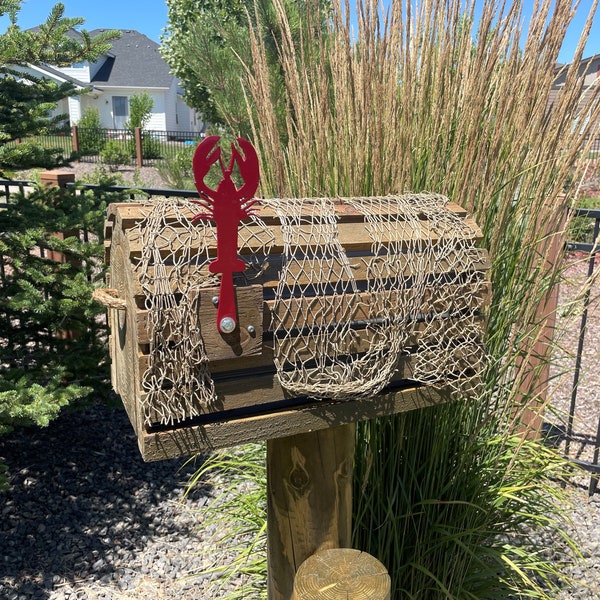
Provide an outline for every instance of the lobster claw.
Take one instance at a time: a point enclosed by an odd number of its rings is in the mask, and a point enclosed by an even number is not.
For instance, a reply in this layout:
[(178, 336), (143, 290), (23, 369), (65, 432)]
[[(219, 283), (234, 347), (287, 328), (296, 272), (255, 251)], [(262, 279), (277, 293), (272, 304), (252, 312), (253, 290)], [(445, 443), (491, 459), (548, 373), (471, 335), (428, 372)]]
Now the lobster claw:
[(237, 163), (243, 183), (239, 188), (235, 188), (236, 196), (240, 199), (251, 199), (257, 190), (259, 181), (259, 164), (255, 149), (250, 142), (242, 138), (237, 138), (236, 141), (243, 154), (239, 150), (233, 142), (231, 146), (232, 150), (228, 169), (225, 169), (222, 159), (220, 146), (218, 144), (220, 136), (213, 135), (205, 138), (197, 147), (193, 157), (193, 169), (196, 188), (201, 196), (213, 198), (218, 194), (220, 187), (214, 190), (209, 187), (203, 181), (213, 164), (219, 162), (224, 177), (223, 181), (227, 181), (229, 185), (233, 185), (230, 177), (234, 167)]
[(200, 196), (205, 196), (214, 197), (215, 191), (207, 186), (204, 182), (204, 178), (208, 173), (212, 165), (219, 161), (223, 170), (221, 158), (221, 150), (218, 144), (220, 136), (215, 135), (206, 137), (198, 146), (194, 153), (192, 164), (195, 184)]
[(236, 161), (237, 163), (241, 177), (244, 182), (241, 187), (237, 190), (240, 198), (247, 199), (251, 199), (255, 195), (259, 182), (259, 161), (255, 150), (253, 146), (249, 141), (242, 138), (235, 139), (244, 154), (244, 158), (240, 153), (234, 144), (232, 144), (232, 153), (229, 168), (229, 172), (231, 172)]

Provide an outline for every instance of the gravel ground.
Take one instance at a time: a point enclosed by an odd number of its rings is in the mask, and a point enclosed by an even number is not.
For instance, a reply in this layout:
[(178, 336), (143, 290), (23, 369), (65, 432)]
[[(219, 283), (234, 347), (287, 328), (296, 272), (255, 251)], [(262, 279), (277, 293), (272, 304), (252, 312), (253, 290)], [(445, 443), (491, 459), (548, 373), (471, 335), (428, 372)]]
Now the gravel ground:
[(151, 598), (209, 600), (222, 594), (204, 594), (211, 577), (189, 577), (214, 565), (216, 558), (209, 544), (216, 528), (203, 525), (203, 508), (214, 499), (212, 489), (196, 488), (184, 499), (185, 483), (194, 466), (184, 466), (184, 459), (149, 463), (141, 461), (132, 428), (123, 409), (98, 405), (79, 411), (65, 413), (45, 429), (22, 429), (0, 439), (0, 455), (9, 465), (11, 489), (2, 498), (0, 516), (0, 598), (9, 600), (42, 599), (147, 599)]
[[(116, 178), (123, 181), (123, 185), (131, 185), (135, 187), (158, 188), (166, 188), (170, 187), (163, 181), (155, 167), (143, 167), (139, 168), (128, 166), (118, 166), (114, 172)], [(97, 183), (97, 177), (100, 171), (106, 171), (107, 167), (99, 163), (83, 162), (74, 162), (71, 166), (61, 167), (60, 170), (74, 172), (77, 181), (84, 181), (90, 183)], [(25, 170), (16, 173), (16, 179), (33, 179), (33, 170)]]
[[(600, 417), (600, 259), (596, 260), (594, 271), (597, 278), (588, 281), (589, 259), (582, 254), (571, 254), (560, 288), (557, 327), (559, 345), (562, 350), (556, 352), (552, 369), (553, 387), (551, 391), (552, 409), (545, 417), (560, 449), (565, 452), (567, 424), (571, 400), (576, 351), (578, 346), (582, 304), (581, 290), (590, 281), (590, 302), (584, 341), (581, 366), (569, 452), (570, 457), (584, 461), (598, 463), (597, 449), (595, 443)], [(585, 583), (574, 586), (560, 595), (560, 599), (600, 599), (600, 485), (592, 497), (587, 496), (591, 477), (587, 475), (575, 478), (570, 494), (573, 502), (572, 524), (570, 532), (578, 543), (585, 560), (584, 564), (571, 569), (571, 576)]]

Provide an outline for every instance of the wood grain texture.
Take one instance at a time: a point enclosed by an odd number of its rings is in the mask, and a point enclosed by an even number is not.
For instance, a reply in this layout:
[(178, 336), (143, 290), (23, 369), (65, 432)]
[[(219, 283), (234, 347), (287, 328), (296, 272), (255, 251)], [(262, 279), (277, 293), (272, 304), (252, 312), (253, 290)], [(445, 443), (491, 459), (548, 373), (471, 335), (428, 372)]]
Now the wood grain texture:
[(340, 549), (321, 550), (304, 561), (298, 570), (295, 578), (293, 600), (389, 600), (391, 592), (391, 579), (384, 565), (373, 556), (355, 549)]
[[(217, 361), (261, 354), (262, 350), (263, 314), (263, 286), (255, 286), (238, 287), (234, 290), (236, 301), (238, 327), (231, 334), (223, 334), (219, 332), (216, 319), (218, 303), (213, 303), (213, 298), (218, 298), (220, 288), (202, 288), (191, 292), (188, 299), (193, 312), (190, 316), (199, 325), (205, 348), (209, 360)], [(137, 341), (140, 346), (150, 344), (152, 340), (152, 331), (150, 310), (138, 309), (135, 313), (137, 332)], [(168, 324), (160, 335), (168, 338), (174, 343), (182, 338), (172, 334), (171, 329)], [(269, 314), (266, 323), (270, 322)]]
[(352, 476), (354, 449), (354, 424), (272, 440), (267, 443), (267, 524), (268, 588), (269, 600), (290, 600), (292, 596), (296, 571), (305, 560), (317, 551), (329, 548), (349, 547), (351, 540), (352, 488)]
[[(218, 292), (218, 288), (207, 288), (192, 293), (197, 299), (192, 298), (190, 303), (198, 320), (209, 359), (214, 361), (261, 353), (262, 331), (273, 331), (273, 317), (277, 319), (278, 328), (283, 329), (321, 327), (344, 323), (359, 323), (389, 316), (390, 308), (402, 302), (396, 297), (403, 292), (393, 290), (379, 293), (361, 292), (339, 295), (304, 297), (264, 301), (262, 286), (236, 287), (239, 326), (234, 335), (220, 334), (216, 326), (216, 307), (211, 300)], [(491, 301), (491, 285), (488, 281), (475, 284), (454, 285), (442, 287), (429, 287), (424, 290), (423, 300), (435, 312), (453, 312), (483, 310)], [(142, 345), (151, 343), (150, 313), (145, 309), (138, 309), (135, 314), (138, 329), (137, 334), (138, 344)], [(161, 333), (173, 340), (177, 341), (168, 327)], [(252, 335), (248, 335), (249, 325), (254, 330)], [(444, 328), (443, 324), (439, 327), (441, 336)]]
[(449, 388), (412, 387), (408, 388), (388, 390), (372, 398), (339, 402), (314, 401), (302, 406), (245, 417), (230, 417), (221, 421), (197, 425), (187, 424), (157, 432), (137, 432), (143, 460), (154, 461), (189, 455), (202, 451), (235, 446), (253, 441), (274, 439), (319, 430), (387, 415), (438, 405), (456, 399)]
[(132, 294), (133, 279), (129, 264), (129, 255), (126, 238), (122, 233), (122, 229), (116, 227), (112, 239), (110, 279), (114, 288), (118, 290), (119, 297), (126, 299), (126, 310), (110, 310), (111, 341), (112, 343), (111, 354), (115, 363), (111, 370), (114, 376), (113, 386), (120, 395), (128, 415), (140, 442), (139, 436), (142, 430), (143, 419), (140, 406), (141, 388), (138, 355), (137, 328), (135, 316), (137, 309), (135, 298)]
[[(381, 242), (383, 246), (394, 245), (401, 249), (414, 247), (415, 241), (420, 239), (431, 245), (447, 243), (447, 238), (440, 237), (435, 226), (426, 221), (420, 221), (416, 223), (408, 223), (400, 230), (395, 232), (387, 231), (381, 234)], [(342, 222), (337, 225), (337, 238), (347, 252), (371, 251), (373, 240), (366, 224), (359, 222)], [(156, 250), (165, 256), (172, 254), (174, 246), (194, 248), (197, 242), (188, 232), (173, 229), (165, 231), (156, 244)], [(249, 225), (247, 231), (248, 242), (239, 248), (239, 255), (265, 251), (261, 236), (262, 228)], [(479, 243), (482, 239), (478, 227), (472, 219), (466, 218), (463, 222), (465, 229), (455, 235), (458, 239), (469, 240)], [(304, 240), (303, 249), (312, 251), (322, 246), (314, 240), (312, 225), (300, 225), (294, 232)], [(270, 246), (272, 253), (281, 254), (284, 250), (284, 233), (281, 225), (274, 225), (269, 228), (272, 235)], [(140, 258), (142, 250), (142, 241), (138, 230), (127, 230), (132, 258)], [(216, 256), (216, 246), (210, 256)]]
[[(203, 288), (193, 292), (199, 299), (193, 309), (200, 323), (211, 374), (216, 382), (216, 401), (201, 411), (203, 423), (183, 418), (175, 425), (150, 434), (142, 419), (142, 379), (149, 366), (148, 356), (153, 344), (136, 255), (140, 252), (139, 230), (131, 228), (150, 213), (152, 205), (135, 203), (110, 205), (105, 225), (106, 239), (105, 249), (109, 267), (110, 287), (119, 288), (119, 297), (125, 299), (126, 311), (110, 309), (112, 372), (113, 385), (122, 398), (137, 434), (142, 453), (149, 460), (192, 453), (199, 450), (298, 433), (341, 424), (427, 405), (427, 402), (407, 403), (403, 392), (390, 392), (389, 401), (382, 402), (380, 396), (366, 404), (353, 401), (342, 406), (335, 402), (298, 400), (297, 408), (289, 409), (291, 397), (275, 377), (272, 326), (273, 299), (284, 261), (281, 252), (283, 241), (278, 218), (265, 200), (262, 214), (276, 238), (265, 268), (255, 279), (235, 276), (240, 329), (226, 339), (215, 327), (216, 309), (212, 301), (219, 288)], [(390, 245), (408, 244), (413, 234), (421, 236), (423, 250), (417, 257), (400, 251), (392, 275), (401, 279), (397, 290), (381, 291), (379, 298), (361, 290), (348, 296), (333, 295), (336, 281), (329, 281), (332, 290), (323, 301), (301, 287), (313, 283), (306, 269), (319, 273), (322, 266), (315, 256), (302, 264), (292, 261), (288, 267), (288, 284), (295, 281), (296, 298), (283, 298), (277, 305), (277, 318), (282, 328), (292, 328), (296, 344), (285, 367), (292, 368), (291, 362), (312, 359), (317, 345), (316, 331), (341, 322), (352, 322), (351, 331), (335, 341), (341, 354), (363, 355), (381, 336), (370, 324), (377, 321), (378, 307), (409, 286), (416, 268), (441, 282), (439, 288), (427, 288), (425, 304), (444, 317), (427, 328), (426, 342), (422, 336), (426, 326), (419, 323), (400, 356), (389, 356), (397, 367), (392, 384), (411, 379), (415, 371), (415, 352), (438, 342), (470, 341), (451, 358), (455, 361), (450, 371), (468, 368), (468, 376), (482, 350), (486, 306), (490, 303), (491, 285), (485, 281), (490, 264), (486, 250), (475, 247), (450, 249), (441, 261), (427, 254), (426, 247), (440, 242), (433, 223), (423, 215), (419, 222), (403, 221), (412, 231), (388, 231)], [(332, 268), (339, 280), (359, 282), (355, 289), (364, 290), (373, 273), (380, 273), (385, 256), (373, 256), (368, 226), (360, 213), (339, 198), (335, 203), (341, 240), (348, 255), (348, 266)], [(480, 239), (480, 231), (462, 208), (451, 203), (447, 208), (463, 220), (456, 227), (470, 239)], [(168, 244), (190, 225), (174, 214), (161, 243)], [(176, 295), (188, 286), (174, 275), (167, 280)], [(199, 278), (196, 271), (183, 269), (182, 277)], [(166, 275), (177, 273), (171, 264), (165, 264)], [(418, 314), (419, 319), (429, 319), (432, 315)], [(446, 301), (454, 294), (460, 301)], [(257, 241), (256, 250), (266, 251)], [(169, 343), (177, 344), (177, 335)], [(160, 320), (169, 323), (167, 315)]]
[[(421, 268), (431, 275), (438, 276), (456, 271), (456, 265), (462, 265), (462, 273), (483, 274), (492, 267), (487, 251), (480, 248), (467, 248), (449, 252), (448, 257), (438, 260), (434, 257), (419, 257), (419, 263)], [(339, 281), (347, 281), (351, 279), (358, 282), (366, 281), (377, 266), (382, 257), (373, 257), (367, 253), (359, 256), (348, 255), (349, 271), (339, 273)], [(280, 281), (283, 261), (281, 256), (271, 255), (263, 271), (247, 282), (262, 285), (265, 289), (270, 290), (276, 288)], [(294, 263), (287, 265), (287, 283), (294, 282), (299, 285), (308, 285), (314, 280), (306, 274), (318, 271), (318, 261), (309, 258), (300, 265)], [(173, 292), (188, 284), (186, 278), (189, 274), (199, 280), (205, 279), (209, 276), (208, 265), (183, 274), (179, 280), (169, 276), (174, 267), (167, 265), (163, 266)], [(414, 262), (407, 258), (403, 267), (401, 256), (398, 267), (398, 275), (408, 278), (414, 274)], [(137, 296), (143, 296), (144, 292), (139, 281), (140, 271), (132, 264), (135, 285), (134, 292)], [(153, 278), (154, 266), (148, 266), (148, 277)], [(241, 280), (244, 285), (248, 285), (241, 276)], [(466, 269), (466, 265), (471, 265), (470, 270)]]
[[(257, 370), (254, 374), (251, 369), (215, 380), (216, 399), (214, 403), (203, 408), (197, 407), (205, 416), (211, 416), (213, 420), (217, 420), (219, 413), (247, 408), (260, 410), (264, 406), (278, 403), (285, 399), (291, 399), (292, 395), (283, 387), (274, 371), (264, 373), (259, 362), (263, 357), (257, 357), (255, 362)], [(415, 355), (406, 355), (398, 358), (394, 375), (391, 384), (413, 379), (418, 359)], [(481, 354), (482, 348), (476, 345), (468, 346), (464, 345), (457, 348), (454, 355), (457, 370), (463, 370), (474, 364)], [(243, 360), (246, 365), (253, 361), (252, 356)], [(327, 404), (328, 400), (318, 400), (322, 404)]]
[[(135, 202), (129, 203), (117, 203), (109, 205), (108, 212), (108, 218), (114, 217), (118, 215), (125, 228), (130, 229), (149, 214), (149, 205)], [(336, 213), (338, 217), (347, 220), (364, 220), (364, 216), (346, 203), (344, 198), (333, 199)], [(269, 205), (269, 199), (263, 199), (259, 206), (259, 215), (266, 223), (279, 222), (275, 212)], [(449, 201), (444, 207), (450, 212), (458, 216), (463, 218), (467, 216), (467, 212), (457, 204)], [(171, 225), (175, 224), (179, 221), (179, 217), (174, 214), (170, 217), (166, 215), (165, 222)], [(188, 215), (190, 219), (196, 214), (197, 210), (195, 207), (187, 210)], [(308, 201), (302, 216), (306, 217), (310, 216), (309, 203)], [(182, 212), (186, 214), (185, 208)]]

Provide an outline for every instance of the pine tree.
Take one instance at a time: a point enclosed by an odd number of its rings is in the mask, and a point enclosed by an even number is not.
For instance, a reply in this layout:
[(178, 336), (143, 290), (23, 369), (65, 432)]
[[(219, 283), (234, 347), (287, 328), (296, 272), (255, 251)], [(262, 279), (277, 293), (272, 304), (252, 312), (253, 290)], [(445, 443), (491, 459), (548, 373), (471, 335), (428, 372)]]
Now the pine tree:
[[(71, 189), (53, 188), (39, 188), (32, 192), (14, 194), (5, 209), (0, 212), (0, 289), (0, 434), (5, 433), (17, 424), (32, 424), (45, 425), (68, 403), (104, 386), (107, 378), (106, 329), (97, 316), (104, 311), (91, 300), (94, 285), (102, 276), (102, 230), (107, 203), (121, 200), (115, 193), (88, 191), (76, 194)], [(66, 262), (57, 262), (51, 252), (63, 253)], [(63, 239), (50, 231), (73, 232)], [(87, 231), (87, 241), (80, 239), (79, 231)]]
[(45, 23), (34, 29), (22, 30), (18, 24), (18, 12), (22, 0), (0, 0), (0, 16), (8, 15), (11, 23), (5, 33), (0, 35), (0, 170), (34, 166), (50, 167), (59, 164), (64, 158), (55, 153), (29, 146), (26, 151), (2, 146), (11, 141), (35, 133), (44, 133), (62, 120), (61, 115), (49, 120), (47, 114), (59, 100), (76, 93), (76, 87), (71, 83), (59, 84), (33, 75), (24, 69), (29, 65), (49, 64), (55, 66), (64, 66), (83, 60), (93, 61), (110, 49), (110, 41), (120, 34), (116, 31), (107, 31), (91, 38), (86, 30), (75, 31), (85, 22), (82, 18), (69, 18), (64, 16), (65, 7), (61, 2), (55, 5)]
[[(10, 431), (15, 425), (45, 425), (58, 414), (61, 408), (105, 384), (107, 380), (106, 331), (98, 317), (102, 310), (91, 301), (94, 284), (102, 278), (102, 230), (107, 203), (121, 200), (119, 195), (105, 191), (75, 193), (70, 189), (37, 187), (32, 193), (14, 193), (0, 211), (0, 434)], [(0, 0), (0, 16), (8, 14), (11, 23), (6, 32), (0, 35), (0, 167), (46, 166), (56, 163), (56, 156), (24, 143), (11, 152), (3, 145), (16, 138), (44, 131), (53, 124), (46, 118), (47, 111), (58, 100), (73, 92), (72, 86), (61, 86), (21, 74), (17, 68), (27, 65), (48, 63), (60, 66), (83, 60), (94, 60), (108, 50), (116, 32), (108, 32), (92, 39), (84, 30), (72, 36), (72, 28), (82, 25), (84, 19), (64, 17), (65, 5), (57, 4), (44, 24), (34, 30), (22, 31), (16, 23), (21, 0)], [(58, 263), (51, 255), (53, 251), (62, 253), (67, 260)], [(0, 463), (0, 489), (4, 469)], [(67, 232), (63, 237), (52, 232)], [(80, 232), (89, 232), (80, 240)]]

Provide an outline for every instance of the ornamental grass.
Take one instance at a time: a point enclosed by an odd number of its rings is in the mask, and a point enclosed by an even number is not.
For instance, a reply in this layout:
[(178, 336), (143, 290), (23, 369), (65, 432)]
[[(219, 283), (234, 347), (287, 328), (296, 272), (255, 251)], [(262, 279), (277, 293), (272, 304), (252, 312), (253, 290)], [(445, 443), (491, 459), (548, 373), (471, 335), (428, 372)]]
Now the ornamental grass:
[[(578, 553), (560, 527), (563, 519), (561, 492), (554, 480), (566, 474), (564, 460), (522, 432), (546, 408), (544, 373), (551, 358), (551, 343), (544, 334), (553, 317), (543, 310), (561, 275), (562, 261), (555, 258), (564, 242), (582, 171), (580, 157), (588, 155), (593, 124), (600, 118), (600, 88), (589, 91), (584, 108), (580, 103), (585, 81), (578, 67), (598, 2), (593, 2), (571, 65), (557, 68), (557, 58), (575, 11), (570, 0), (540, 0), (526, 19), (523, 1), (424, 0), (416, 4), (395, 0), (385, 4), (360, 0), (356, 7), (334, 1), (329, 22), (290, 25), (284, 0), (272, 0), (279, 21), (279, 73), (269, 68), (263, 40), (250, 28), (251, 57), (244, 57), (248, 108), (252, 118), (253, 141), (261, 158), (262, 193), (265, 197), (378, 195), (426, 191), (445, 194), (470, 212), (481, 227), (492, 258), (493, 295), (487, 337), (489, 364), (481, 397), (360, 424), (357, 428), (354, 507), (354, 546), (379, 558), (391, 572), (394, 599), (434, 599), (553, 598), (564, 581), (560, 568)], [(561, 68), (566, 71), (565, 86), (556, 92), (551, 89)]]

